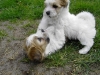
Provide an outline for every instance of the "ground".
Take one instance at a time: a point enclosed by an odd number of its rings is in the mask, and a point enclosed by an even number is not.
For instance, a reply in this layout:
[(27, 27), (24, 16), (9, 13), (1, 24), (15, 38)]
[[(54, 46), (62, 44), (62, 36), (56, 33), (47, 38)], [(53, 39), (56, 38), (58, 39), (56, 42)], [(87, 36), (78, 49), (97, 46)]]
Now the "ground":
[[(36, 63), (29, 61), (31, 62), (25, 62), (25, 59), (24, 61), (22, 60), (26, 57), (25, 56), (23, 48), (24, 39), (30, 34), (36, 31), (37, 26), (38, 23), (39, 25), (39, 20), (32, 21), (26, 20), (24, 21), (18, 20), (16, 21), (1, 21), (0, 24), (0, 31), (1, 29), (0, 34), (1, 32), (2, 36), (0, 36), (0, 75), (100, 75), (100, 63), (98, 62), (94, 62), (90, 64), (88, 64), (88, 69), (84, 69), (87, 67), (82, 67), (74, 63), (68, 63), (62, 66), (56, 66), (58, 67), (53, 66), (47, 67), (46, 63), (48, 62), (44, 61), (40, 63)], [(49, 62), (51, 62), (50, 59)], [(34, 25), (35, 23), (36, 25)]]

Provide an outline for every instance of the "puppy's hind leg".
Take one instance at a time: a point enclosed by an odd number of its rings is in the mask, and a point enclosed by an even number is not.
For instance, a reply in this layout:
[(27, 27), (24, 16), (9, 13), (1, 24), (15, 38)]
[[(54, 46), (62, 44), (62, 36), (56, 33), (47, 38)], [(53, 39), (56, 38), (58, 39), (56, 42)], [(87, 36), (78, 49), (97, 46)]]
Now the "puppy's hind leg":
[(80, 50), (79, 51), (80, 54), (87, 54), (90, 49), (93, 45), (94, 43), (93, 39), (90, 39), (86, 40), (82, 41), (84, 40), (80, 40), (81, 44), (85, 46), (85, 47)]

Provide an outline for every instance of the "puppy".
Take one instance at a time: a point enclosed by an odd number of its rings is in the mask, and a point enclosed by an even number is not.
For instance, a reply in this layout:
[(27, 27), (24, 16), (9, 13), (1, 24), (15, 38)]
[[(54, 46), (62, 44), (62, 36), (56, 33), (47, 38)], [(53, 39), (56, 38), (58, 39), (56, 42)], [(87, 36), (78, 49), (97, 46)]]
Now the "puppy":
[(36, 34), (34, 34), (30, 35), (27, 39), (26, 37), (25, 45), (25, 49), (28, 56), (30, 60), (38, 61), (42, 61), (43, 60), (44, 52), (45, 49), (48, 43), (46, 38), (42, 38), (37, 36)]
[[(94, 42), (93, 38), (94, 39), (96, 34), (95, 25), (95, 19), (93, 15), (91, 13), (83, 11), (76, 15), (72, 14), (69, 12), (69, 8), (70, 0), (45, 0), (44, 2), (46, 7), (45, 8), (43, 13), (43, 17), (40, 24), (39, 25), (38, 30), (41, 29), (45, 29), (51, 25), (52, 25), (56, 26), (54, 27), (60, 29), (60, 26), (64, 26), (64, 32), (65, 36), (69, 38), (70, 39), (78, 39), (82, 45), (83, 45), (85, 46), (81, 49), (79, 51), (80, 54), (84, 54), (88, 53), (89, 49), (90, 50), (94, 43)], [(57, 34), (59, 34), (58, 32)]]
[(30, 60), (41, 62), (44, 58), (52, 53), (53, 53), (63, 47), (63, 46), (65, 42), (65, 40), (64, 29), (61, 29), (63, 28), (61, 25), (62, 28), (60, 28), (60, 30), (56, 28), (54, 27), (56, 26), (49, 26), (45, 31), (42, 29), (37, 31), (37, 33), (30, 35), (27, 39), (26, 37), (25, 46), (25, 50)]

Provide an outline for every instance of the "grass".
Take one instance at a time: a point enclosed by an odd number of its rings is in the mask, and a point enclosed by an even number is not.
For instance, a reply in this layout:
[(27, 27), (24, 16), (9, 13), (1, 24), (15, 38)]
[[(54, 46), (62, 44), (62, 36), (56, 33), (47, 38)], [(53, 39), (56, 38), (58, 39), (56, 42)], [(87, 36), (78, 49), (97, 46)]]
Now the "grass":
[(5, 30), (0, 30), (0, 40), (7, 36), (7, 32), (6, 34)]
[(42, 16), (43, 4), (43, 0), (0, 0), (0, 20), (4, 20), (15, 19), (26, 19), (28, 18), (31, 19), (29, 18), (34, 19), (38, 19)]
[[(87, 70), (89, 69), (89, 65), (92, 64), (100, 63), (100, 14), (99, 16), (100, 12), (100, 3), (99, 5), (100, 1), (98, 0), (71, 0), (70, 8), (70, 12), (74, 14), (76, 14), (82, 11), (87, 11), (91, 12), (95, 16), (96, 22), (96, 27), (97, 33), (95, 38), (95, 42), (94, 45), (88, 54), (84, 55), (80, 55), (78, 52), (82, 47), (79, 42), (80, 41), (68, 41), (68, 43), (66, 43), (64, 47), (59, 51), (49, 56), (45, 59), (43, 63), (44, 63), (49, 67), (53, 66), (57, 67), (59, 66), (63, 66), (67, 64), (73, 63), (73, 64), (77, 65), (77, 67), (83, 68), (83, 66)], [(36, 19), (40, 19), (42, 17), (43, 7), (44, 9), (43, 2), (45, 0), (0, 0), (0, 20), (11, 20), (15, 19), (20, 20), (18, 19), (23, 20), (25, 20), (30, 19), (34, 21), (34, 24)], [(37, 28), (37, 24), (38, 24), (37, 22), (34, 26), (35, 29), (32, 29), (31, 24), (27, 24), (23, 26), (21, 27), (26, 30), (27, 35), (29, 35), (34, 32), (35, 32)], [(7, 35), (6, 34), (4, 31), (0, 30), (0, 38)], [(7, 27), (10, 29), (12, 29), (12, 27)], [(30, 30), (27, 29), (31, 28), (30, 29)]]

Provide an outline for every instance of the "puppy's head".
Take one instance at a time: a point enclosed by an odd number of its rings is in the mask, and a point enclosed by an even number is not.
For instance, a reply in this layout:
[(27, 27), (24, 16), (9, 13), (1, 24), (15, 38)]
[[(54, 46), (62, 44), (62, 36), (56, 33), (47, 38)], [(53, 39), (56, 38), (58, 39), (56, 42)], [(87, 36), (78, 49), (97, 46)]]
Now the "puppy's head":
[(45, 8), (44, 13), (51, 18), (54, 17), (56, 17), (62, 10), (64, 8), (68, 5), (69, 1), (70, 0), (45, 0), (45, 2), (44, 2), (46, 7)]
[(48, 43), (46, 39), (42, 38), (39, 37), (34, 34), (32, 35), (31, 35), (26, 39), (25, 48), (27, 54), (30, 60), (35, 61), (41, 62), (44, 58), (44, 52), (46, 47)]

